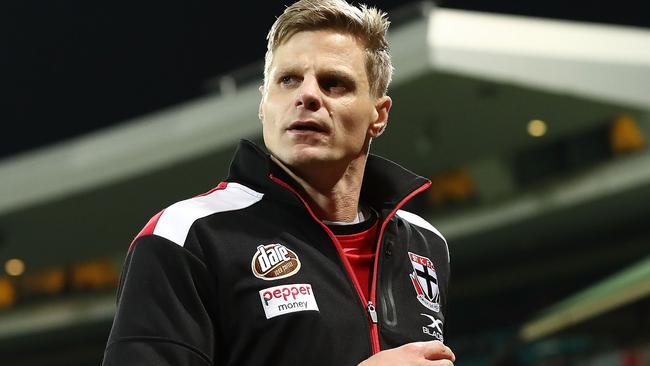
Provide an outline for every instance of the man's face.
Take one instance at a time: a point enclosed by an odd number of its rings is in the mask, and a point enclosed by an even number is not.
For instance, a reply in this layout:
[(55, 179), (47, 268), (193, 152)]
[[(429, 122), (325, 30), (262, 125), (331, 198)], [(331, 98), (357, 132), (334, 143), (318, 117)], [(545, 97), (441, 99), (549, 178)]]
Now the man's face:
[(325, 167), (348, 163), (364, 155), (369, 139), (380, 134), (386, 123), (391, 101), (389, 97), (375, 98), (370, 95), (368, 79), (366, 73), (364, 52), (360, 43), (351, 35), (328, 30), (298, 32), (276, 49), (268, 76), (266, 89), (261, 89), (263, 94), (259, 109), (263, 119), (263, 133), (265, 144), (272, 154), (286, 165), (299, 169), (307, 167)]

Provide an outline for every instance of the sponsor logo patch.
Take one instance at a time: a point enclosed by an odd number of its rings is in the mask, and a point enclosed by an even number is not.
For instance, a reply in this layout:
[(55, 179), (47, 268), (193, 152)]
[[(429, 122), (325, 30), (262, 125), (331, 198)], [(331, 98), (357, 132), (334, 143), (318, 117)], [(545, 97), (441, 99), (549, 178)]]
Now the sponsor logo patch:
[(424, 306), (429, 309), (436, 312), (440, 312), (440, 297), (436, 272), (432, 261), (428, 258), (409, 252), (408, 253), (414, 271), (409, 275), (416, 292), (418, 301)]
[(301, 265), (300, 261), (295, 253), (283, 245), (275, 243), (275, 244), (262, 245), (258, 246), (256, 251), (252, 259), (251, 266), (253, 274), (258, 278), (265, 280), (274, 280), (288, 277), (297, 273), (300, 269)]
[(420, 315), (427, 317), (432, 323), (422, 327), (423, 333), (431, 336), (441, 341), (444, 341), (442, 327), (444, 321), (437, 319), (433, 316), (428, 314), (421, 313)]
[(270, 319), (277, 316), (302, 311), (319, 311), (312, 289), (310, 284), (291, 284), (272, 287), (258, 291), (259, 293), (264, 311), (267, 319)]

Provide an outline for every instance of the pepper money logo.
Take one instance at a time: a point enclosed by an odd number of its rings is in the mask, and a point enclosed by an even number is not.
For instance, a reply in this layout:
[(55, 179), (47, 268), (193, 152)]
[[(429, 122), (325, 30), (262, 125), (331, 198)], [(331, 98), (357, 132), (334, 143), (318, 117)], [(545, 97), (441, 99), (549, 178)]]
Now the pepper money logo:
[(252, 259), (251, 266), (253, 274), (258, 278), (265, 280), (274, 280), (288, 277), (294, 275), (300, 270), (301, 264), (296, 254), (282, 244), (274, 243), (275, 244), (262, 245), (258, 246), (256, 251)]
[(264, 289), (259, 291), (260, 297), (266, 318), (270, 319), (277, 316), (302, 311), (319, 311), (314, 295), (313, 291), (310, 284), (291, 284), (289, 285), (282, 285)]

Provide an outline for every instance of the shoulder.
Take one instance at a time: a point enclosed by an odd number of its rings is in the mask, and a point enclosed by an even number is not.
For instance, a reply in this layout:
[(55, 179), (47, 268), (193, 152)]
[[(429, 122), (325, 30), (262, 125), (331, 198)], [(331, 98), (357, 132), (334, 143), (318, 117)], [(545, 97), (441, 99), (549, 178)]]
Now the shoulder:
[(411, 212), (402, 210), (398, 210), (396, 213), (397, 216), (416, 226), (431, 232), (437, 236), (443, 241), (445, 246), (447, 250), (447, 255), (449, 256), (448, 244), (446, 239), (438, 229), (437, 229), (426, 220), (420, 216)]
[(412, 224), (432, 232), (438, 236), (446, 243), (447, 242), (442, 233), (422, 217), (416, 214), (406, 211), (402, 210), (398, 210), (396, 214), (400, 217)]
[(223, 182), (208, 192), (173, 204), (152, 217), (136, 237), (131, 245), (139, 238), (148, 235), (156, 235), (167, 239), (183, 247), (191, 226), (198, 219), (218, 213), (243, 209), (262, 200), (263, 194), (238, 183), (228, 182)]

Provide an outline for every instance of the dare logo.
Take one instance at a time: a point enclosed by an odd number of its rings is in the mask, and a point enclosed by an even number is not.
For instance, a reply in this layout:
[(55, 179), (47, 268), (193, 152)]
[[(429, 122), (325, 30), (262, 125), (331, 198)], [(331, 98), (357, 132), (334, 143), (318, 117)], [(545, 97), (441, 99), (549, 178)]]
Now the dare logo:
[(275, 243), (275, 244), (262, 245), (258, 246), (256, 251), (252, 259), (251, 266), (253, 274), (258, 278), (265, 280), (274, 280), (288, 277), (294, 275), (300, 270), (301, 264), (296, 254), (282, 244)]

